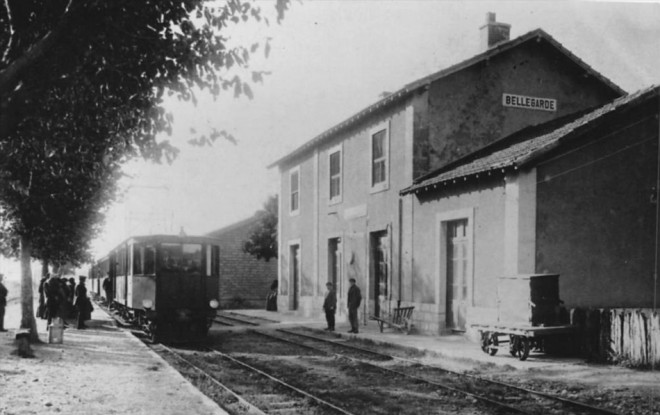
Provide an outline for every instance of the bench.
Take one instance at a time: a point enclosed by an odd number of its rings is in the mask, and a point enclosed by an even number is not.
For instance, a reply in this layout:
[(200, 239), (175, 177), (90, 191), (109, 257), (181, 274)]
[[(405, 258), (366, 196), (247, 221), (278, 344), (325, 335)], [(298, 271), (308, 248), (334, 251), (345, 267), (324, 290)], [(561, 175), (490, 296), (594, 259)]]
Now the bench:
[(389, 316), (378, 317), (374, 316), (370, 316), (370, 319), (377, 321), (382, 334), (384, 327), (387, 323), (388, 327), (393, 327), (407, 334), (409, 334), (413, 326), (412, 321), (412, 316), (414, 307), (401, 307), (397, 308), (394, 308)]

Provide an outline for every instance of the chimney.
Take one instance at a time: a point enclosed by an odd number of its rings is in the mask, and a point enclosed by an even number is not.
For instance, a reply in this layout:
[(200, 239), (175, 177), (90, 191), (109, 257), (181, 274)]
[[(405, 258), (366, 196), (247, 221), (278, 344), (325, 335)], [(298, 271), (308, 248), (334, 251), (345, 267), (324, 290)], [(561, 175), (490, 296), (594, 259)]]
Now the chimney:
[(497, 45), (498, 44), (509, 40), (510, 24), (496, 22), (496, 14), (492, 12), (488, 12), (486, 15), (486, 24), (480, 27), (481, 37), (481, 49), (485, 51)]

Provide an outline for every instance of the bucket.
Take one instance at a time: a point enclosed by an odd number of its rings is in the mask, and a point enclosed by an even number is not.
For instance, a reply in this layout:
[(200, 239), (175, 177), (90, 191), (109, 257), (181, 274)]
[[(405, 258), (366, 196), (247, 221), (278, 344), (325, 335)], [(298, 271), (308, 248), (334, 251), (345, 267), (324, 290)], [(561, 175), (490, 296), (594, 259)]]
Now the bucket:
[(56, 316), (52, 321), (48, 328), (48, 343), (63, 343), (63, 339), (64, 325), (62, 319)]

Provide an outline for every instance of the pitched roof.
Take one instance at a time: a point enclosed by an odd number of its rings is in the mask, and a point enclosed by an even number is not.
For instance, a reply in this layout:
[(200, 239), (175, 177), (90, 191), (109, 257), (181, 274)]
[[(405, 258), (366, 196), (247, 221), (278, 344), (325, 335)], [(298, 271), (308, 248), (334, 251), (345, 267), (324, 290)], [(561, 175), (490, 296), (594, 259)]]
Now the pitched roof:
[(426, 87), (433, 82), (484, 61), (529, 41), (536, 40), (545, 40), (576, 64), (608, 86), (617, 93), (623, 96), (626, 92), (607, 78), (595, 70), (567, 49), (542, 29), (536, 29), (512, 40), (500, 44), (459, 63), (412, 82), (395, 92), (374, 103), (345, 120), (316, 136), (288, 154), (269, 165), (268, 169), (279, 165), (330, 139), (340, 132), (344, 131), (366, 118), (407, 98)]
[(646, 101), (652, 97), (660, 95), (660, 87), (652, 86), (647, 88), (616, 99), (605, 105), (586, 113), (579, 113), (543, 124), (526, 128), (498, 141), (415, 180), (412, 186), (402, 190), (399, 194), (404, 195), (413, 192), (417, 193), (435, 188), (439, 185), (454, 182), (459, 179), (467, 180), (468, 176), (476, 176), (520, 168), (534, 162), (561, 144), (597, 126), (610, 115), (629, 107)]

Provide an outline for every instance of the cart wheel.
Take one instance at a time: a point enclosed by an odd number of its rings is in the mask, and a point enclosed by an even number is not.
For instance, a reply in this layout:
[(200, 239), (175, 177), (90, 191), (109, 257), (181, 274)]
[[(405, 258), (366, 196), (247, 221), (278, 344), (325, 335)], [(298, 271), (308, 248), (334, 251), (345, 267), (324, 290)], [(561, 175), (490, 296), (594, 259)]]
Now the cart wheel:
[(520, 341), (519, 354), (518, 356), (520, 361), (523, 361), (527, 359), (529, 355), (530, 349), (530, 340), (526, 337), (520, 337)]
[(482, 335), (481, 347), (484, 352), (492, 356), (493, 356), (497, 353), (498, 349), (496, 348), (499, 344), (498, 337), (496, 333), (484, 332)]
[(530, 347), (530, 341), (527, 337), (515, 335), (512, 335), (511, 338), (510, 352), (512, 356), (516, 357), (517, 356), (521, 361), (526, 360), (529, 355)]
[(518, 344), (518, 340), (517, 336), (511, 335), (508, 337), (510, 338), (509, 343), (509, 352), (511, 356), (516, 357), (517, 355)]

